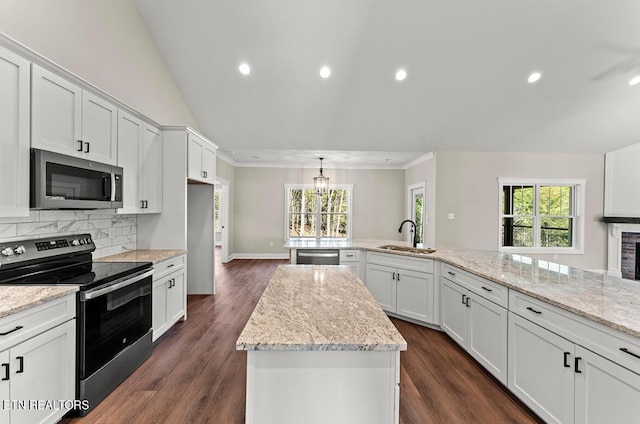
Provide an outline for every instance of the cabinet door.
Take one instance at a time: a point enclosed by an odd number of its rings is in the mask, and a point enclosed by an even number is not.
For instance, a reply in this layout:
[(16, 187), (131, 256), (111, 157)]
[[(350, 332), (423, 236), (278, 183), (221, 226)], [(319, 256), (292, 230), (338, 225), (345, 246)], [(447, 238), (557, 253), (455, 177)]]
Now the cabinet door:
[(5, 48), (0, 45), (0, 102), (0, 165), (0, 217), (8, 217), (29, 216), (29, 189), (30, 101), (30, 62)]
[[(11, 374), (10, 371), (10, 360), (9, 349), (4, 351), (0, 352), (0, 402), (3, 400), (11, 400), (9, 387)], [(0, 408), (0, 423), (9, 423), (10, 409), (6, 408)]]
[(204, 181), (204, 176), (202, 166), (204, 150), (203, 142), (198, 137), (190, 133), (188, 135), (188, 147), (187, 151), (188, 155), (188, 178), (199, 181)]
[(575, 375), (575, 414), (576, 423), (627, 423), (638, 422), (640, 415), (640, 376), (598, 355), (579, 346), (576, 346), (575, 358), (579, 358), (577, 371)]
[[(12, 400), (75, 400), (75, 387), (76, 365), (75, 361), (76, 327), (76, 320), (71, 320), (22, 343), (10, 349), (11, 372), (10, 387)], [(65, 414), (68, 410), (42, 408), (21, 410), (17, 409), (11, 411), (11, 424), (29, 424), (39, 422), (55, 422)]]
[[(509, 389), (544, 420), (549, 423), (574, 423), (574, 379), (573, 362), (574, 344), (567, 340), (515, 314), (509, 313), (508, 385)], [(568, 361), (565, 365), (565, 355)]]
[(34, 64), (32, 68), (32, 147), (39, 148), (69, 155), (81, 156), (82, 147), (78, 142), (81, 138), (82, 100), (82, 90), (72, 83)]
[(397, 295), (396, 312), (401, 315), (418, 320), (426, 322), (433, 322), (433, 274), (398, 269), (396, 280)]
[(141, 160), (139, 155), (140, 149), (140, 144), (143, 132), (143, 122), (123, 111), (119, 111), (118, 126), (118, 165), (124, 169), (123, 186), (123, 208), (118, 209), (118, 213), (124, 213), (128, 214), (141, 212), (140, 184), (141, 177), (139, 168)]
[(441, 309), (442, 321), (441, 326), (444, 331), (459, 344), (466, 348), (468, 324), (467, 321), (467, 307), (463, 300), (463, 295), (466, 296), (469, 292), (457, 284), (443, 278), (441, 280)]
[(508, 313), (506, 309), (477, 295), (473, 295), (468, 309), (469, 319), (467, 350), (472, 356), (501, 382), (507, 385), (507, 351)]
[(205, 142), (203, 148), (202, 165), (202, 169), (204, 173), (204, 178), (209, 184), (214, 184), (216, 179), (215, 173), (216, 151), (214, 147), (209, 144)]
[(141, 160), (140, 164), (142, 171), (140, 176), (141, 192), (141, 200), (144, 200), (144, 209), (140, 212), (147, 213), (158, 213), (162, 212), (163, 190), (163, 144), (161, 131), (155, 127), (145, 124), (143, 134), (140, 156)]
[(153, 339), (154, 341), (167, 330), (167, 298), (169, 277), (165, 277), (153, 282), (152, 297), (152, 315)]
[(368, 264), (366, 270), (366, 285), (368, 289), (384, 310), (394, 313), (396, 312), (396, 287), (395, 280), (396, 268), (372, 264)]
[(92, 160), (109, 164), (115, 165), (117, 160), (117, 114), (118, 110), (116, 106), (88, 92), (84, 91), (82, 97), (82, 127), (83, 157)]
[(172, 282), (171, 286), (168, 290), (167, 303), (167, 317), (170, 324), (172, 324), (184, 315), (185, 301), (186, 297), (185, 286), (185, 277), (184, 273), (173, 273), (170, 280)]

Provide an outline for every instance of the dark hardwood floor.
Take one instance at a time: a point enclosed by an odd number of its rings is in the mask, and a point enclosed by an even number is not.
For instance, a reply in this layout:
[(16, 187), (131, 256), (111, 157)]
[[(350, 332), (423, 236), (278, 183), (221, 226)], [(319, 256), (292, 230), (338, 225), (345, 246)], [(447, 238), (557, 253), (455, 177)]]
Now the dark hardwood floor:
[[(185, 423), (237, 424), (244, 423), (246, 364), (246, 353), (235, 349), (235, 342), (277, 266), (287, 261), (275, 260), (235, 260), (227, 264), (216, 263), (216, 294), (212, 296), (188, 296), (188, 320), (179, 323), (154, 344), (152, 357), (84, 418), (66, 418), (64, 424)], [(443, 333), (399, 320), (392, 319), (407, 341), (409, 350), (401, 353), (400, 424), (459, 423), (534, 423), (542, 422), (510, 394)]]

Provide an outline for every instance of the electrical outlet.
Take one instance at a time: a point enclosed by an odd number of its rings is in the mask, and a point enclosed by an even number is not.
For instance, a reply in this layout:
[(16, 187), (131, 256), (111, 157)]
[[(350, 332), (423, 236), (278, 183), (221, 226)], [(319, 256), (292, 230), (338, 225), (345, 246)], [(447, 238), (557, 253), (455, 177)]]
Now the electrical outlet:
[(450, 220), (454, 220), (455, 216), (454, 213), (448, 213), (448, 219)]
[(270, 241), (269, 244), (270, 248), (271, 247), (274, 245), (273, 241)]

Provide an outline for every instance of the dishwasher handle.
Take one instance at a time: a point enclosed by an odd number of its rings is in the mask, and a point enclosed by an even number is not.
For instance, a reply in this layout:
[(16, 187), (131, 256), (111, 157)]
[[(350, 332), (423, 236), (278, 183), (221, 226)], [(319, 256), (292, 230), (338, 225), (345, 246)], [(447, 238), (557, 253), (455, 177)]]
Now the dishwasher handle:
[(296, 255), (301, 257), (305, 257), (328, 258), (332, 258), (337, 257), (340, 255), (337, 253), (312, 253), (300, 252)]

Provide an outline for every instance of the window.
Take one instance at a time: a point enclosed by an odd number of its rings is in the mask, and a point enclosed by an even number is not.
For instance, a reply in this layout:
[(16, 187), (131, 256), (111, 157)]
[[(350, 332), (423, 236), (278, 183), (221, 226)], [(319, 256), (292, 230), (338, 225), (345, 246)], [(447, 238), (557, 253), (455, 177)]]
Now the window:
[(351, 211), (352, 185), (335, 186), (330, 189), (326, 195), (318, 196), (311, 185), (285, 185), (285, 208), (286, 212), (285, 223), (285, 239), (294, 238), (339, 239), (349, 239), (351, 234)]
[(534, 253), (583, 253), (583, 225), (582, 212), (584, 208), (584, 192), (585, 180), (531, 180), (499, 179), (500, 193), (500, 250)]

